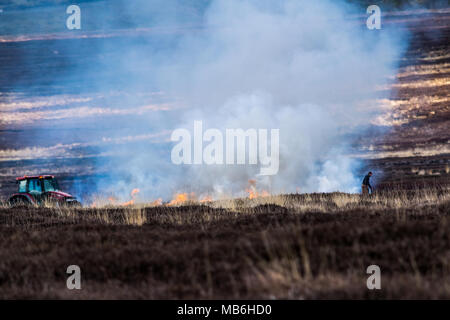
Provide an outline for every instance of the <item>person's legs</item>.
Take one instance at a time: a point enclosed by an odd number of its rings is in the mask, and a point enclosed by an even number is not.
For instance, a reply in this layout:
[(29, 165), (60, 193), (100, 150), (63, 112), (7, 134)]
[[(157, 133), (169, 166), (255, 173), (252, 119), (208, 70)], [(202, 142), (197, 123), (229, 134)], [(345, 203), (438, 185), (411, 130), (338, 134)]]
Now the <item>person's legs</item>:
[(364, 185), (362, 185), (362, 195), (369, 195), (369, 193), (368, 186)]

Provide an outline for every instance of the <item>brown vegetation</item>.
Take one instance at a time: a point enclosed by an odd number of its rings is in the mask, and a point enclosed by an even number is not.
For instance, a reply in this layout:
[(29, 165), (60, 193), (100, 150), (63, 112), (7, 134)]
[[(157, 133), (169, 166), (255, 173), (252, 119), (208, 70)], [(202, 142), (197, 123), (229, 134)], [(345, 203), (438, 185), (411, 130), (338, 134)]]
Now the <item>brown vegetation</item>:
[[(0, 209), (0, 298), (154, 298), (286, 298), (290, 299), (333, 298), (450, 298), (450, 195), (447, 189), (420, 189), (412, 191), (392, 192), (365, 197), (341, 193), (290, 195), (211, 202), (206, 205), (186, 204), (175, 207), (136, 205), (132, 207), (88, 208), (83, 209), (45, 208)], [(66, 285), (66, 267), (73, 264), (81, 266), (82, 290), (67, 290)], [(372, 264), (380, 265), (382, 290), (369, 291), (366, 287), (366, 268)]]

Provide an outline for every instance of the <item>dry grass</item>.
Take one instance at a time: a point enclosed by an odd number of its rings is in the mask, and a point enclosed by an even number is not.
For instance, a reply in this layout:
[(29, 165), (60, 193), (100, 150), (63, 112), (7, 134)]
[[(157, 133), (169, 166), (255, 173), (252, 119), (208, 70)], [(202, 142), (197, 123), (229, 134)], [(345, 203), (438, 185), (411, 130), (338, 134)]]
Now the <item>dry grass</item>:
[[(450, 228), (449, 219), (450, 199), (448, 189), (418, 189), (411, 191), (382, 192), (369, 197), (343, 193), (283, 195), (253, 199), (237, 199), (213, 202), (203, 205), (191, 203), (177, 207), (140, 205), (126, 207), (92, 208), (0, 208), (0, 298), (274, 298), (450, 298)], [(77, 292), (65, 289), (66, 269), (69, 264), (78, 264), (82, 271), (82, 290)], [(365, 269), (372, 264), (380, 265), (382, 272), (382, 291), (367, 291)]]
[[(450, 187), (446, 186), (438, 188), (418, 188), (414, 190), (395, 190), (378, 192), (368, 196), (358, 194), (338, 193), (326, 193), (275, 195), (250, 199), (242, 198), (203, 202), (194, 201), (190, 200), (176, 205), (156, 205), (152, 203), (140, 203), (124, 206), (116, 206), (106, 203), (99, 207), (91, 207), (81, 208), (52, 206), (51, 204), (45, 204), (43, 208), (36, 207), (12, 209), (5, 203), (0, 204), (0, 208), (6, 211), (21, 212), (17, 217), (11, 219), (25, 219), (30, 215), (45, 212), (46, 216), (59, 221), (78, 223), (86, 222), (113, 225), (125, 225), (142, 226), (146, 224), (155, 222), (176, 225), (211, 223), (227, 219), (236, 219), (248, 215), (263, 213), (269, 208), (274, 208), (290, 214), (298, 214), (315, 212), (322, 213), (337, 213), (362, 210), (367, 213), (390, 210), (402, 210), (426, 208), (430, 206), (437, 206), (450, 201)], [(32, 225), (34, 220), (27, 221)]]

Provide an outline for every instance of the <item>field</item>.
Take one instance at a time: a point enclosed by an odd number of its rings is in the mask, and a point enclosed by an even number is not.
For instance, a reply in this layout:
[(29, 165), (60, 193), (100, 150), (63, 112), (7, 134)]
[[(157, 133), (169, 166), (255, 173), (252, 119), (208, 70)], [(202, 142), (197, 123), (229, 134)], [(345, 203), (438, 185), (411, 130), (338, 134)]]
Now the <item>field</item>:
[[(368, 129), (351, 138), (352, 146), (347, 152), (362, 162), (357, 175), (362, 177), (369, 170), (373, 171), (376, 193), (369, 197), (343, 193), (291, 194), (205, 202), (184, 202), (176, 206), (139, 203), (130, 206), (106, 205), (93, 206), (88, 200), (95, 182), (117, 170), (117, 164), (133, 158), (129, 155), (112, 157), (109, 152), (128, 139), (141, 149), (139, 138), (151, 137), (146, 143), (162, 144), (165, 140), (155, 131), (135, 131), (154, 109), (139, 109), (140, 105), (165, 104), (167, 97), (139, 92), (137, 101), (126, 99), (128, 79), (112, 83), (102, 91), (79, 95), (78, 83), (94, 88), (94, 84), (110, 80), (109, 72), (71, 73), (67, 70), (90, 70), (93, 65), (101, 67), (106, 55), (113, 62), (123, 47), (112, 45), (118, 37), (150, 47), (157, 44), (161, 50), (170, 42), (165, 34), (148, 34), (149, 43), (139, 41), (141, 35), (127, 32), (103, 38), (97, 24), (87, 24), (85, 36), (72, 38), (58, 31), (65, 21), (50, 19), (59, 8), (44, 7), (28, 11), (30, 21), (34, 21), (43, 11), (47, 21), (23, 39), (16, 34), (29, 33), (28, 24), (21, 23), (23, 11), (5, 10), (1, 21), (0, 57), (0, 299), (26, 298), (87, 299), (258, 299), (450, 299), (450, 7), (427, 11), (419, 9), (384, 13), (383, 23), (407, 30), (410, 38), (391, 86), (380, 90), (389, 92), (389, 99), (369, 101), (370, 105), (380, 104), (386, 112), (379, 118), (367, 120)], [(2, 202), (17, 188), (15, 176), (49, 173), (56, 175), (63, 190), (84, 199), (85, 208), (10, 208)], [(381, 290), (368, 290), (366, 268), (377, 264), (381, 270)], [(68, 265), (78, 265), (81, 269), (81, 290), (67, 290)], [(115, 99), (130, 102), (130, 114), (117, 113)], [(99, 119), (111, 121), (111, 126), (99, 126)], [(356, 23), (364, 27), (365, 16), (361, 15)], [(106, 1), (92, 7), (103, 11)], [(389, 1), (400, 6), (408, 1)], [(97, 53), (98, 47), (106, 48), (104, 54)], [(68, 79), (62, 86), (55, 79)], [(178, 112), (163, 109), (163, 113)]]
[[(417, 298), (450, 298), (450, 194), (448, 189), (418, 189), (411, 191), (393, 191), (366, 197), (342, 193), (289, 195), (213, 202), (203, 205), (188, 203), (178, 207), (136, 205), (132, 207), (117, 207), (89, 209), (38, 208), (26, 209), (0, 209), (0, 298), (53, 298), (76, 299), (80, 298), (211, 299), (278, 298), (297, 299), (356, 298), (360, 299)], [(67, 290), (66, 285), (66, 267), (77, 264), (81, 268), (82, 290)], [(366, 268), (373, 263), (381, 268), (381, 290), (368, 290)]]
[[(117, 164), (105, 155), (98, 156), (101, 150), (110, 150), (96, 141), (92, 142), (93, 136), (103, 141), (103, 137), (113, 137), (116, 131), (114, 126), (97, 126), (97, 120), (105, 118), (89, 117), (78, 119), (71, 116), (92, 99), (92, 107), (99, 105), (114, 105), (113, 100), (122, 96), (118, 93), (109, 98), (94, 94), (87, 96), (70, 95), (70, 87), (55, 87), (50, 78), (61, 78), (61, 68), (74, 53), (70, 50), (63, 50), (64, 46), (77, 46), (76, 64), (80, 70), (90, 69), (85, 63), (85, 56), (97, 57), (94, 49), (99, 45), (107, 46), (109, 39), (86, 39), (82, 41), (73, 39), (13, 42), (0, 46), (1, 69), (0, 76), (0, 87), (2, 108), (0, 116), (0, 198), (4, 199), (16, 189), (15, 177), (26, 174), (30, 175), (47, 173), (57, 175), (62, 188), (80, 196), (91, 191), (77, 190), (95, 183), (96, 179), (117, 170)], [(408, 11), (398, 14), (386, 12), (385, 23), (408, 29), (410, 36), (409, 46), (399, 62), (397, 75), (391, 88), (386, 88), (391, 96), (387, 100), (372, 102), (382, 104), (386, 111), (382, 119), (368, 119), (368, 124), (375, 122), (365, 133), (353, 138), (354, 146), (349, 152), (363, 160), (363, 172), (369, 170), (376, 171), (376, 178), (379, 189), (392, 184), (417, 185), (450, 184), (450, 129), (450, 81), (450, 27), (450, 8), (431, 11)], [(132, 128), (137, 127), (143, 117), (128, 115), (127, 125)], [(152, 96), (143, 96), (143, 103), (159, 103), (166, 97)], [(10, 93), (14, 98), (9, 98), (8, 93), (12, 90), (11, 77), (20, 83), (20, 91)], [(89, 83), (94, 80), (77, 73), (76, 83)], [(32, 62), (26, 63), (17, 58), (24, 54), (34, 57)], [(50, 72), (44, 73), (32, 66), (46, 64)], [(125, 133), (131, 136), (143, 134), (131, 129)], [(158, 35), (154, 35), (154, 43), (163, 43)], [(101, 64), (100, 56), (95, 62)], [(112, 49), (112, 56), (118, 53)], [(67, 114), (60, 113), (67, 108)], [(102, 79), (102, 74), (95, 74)]]

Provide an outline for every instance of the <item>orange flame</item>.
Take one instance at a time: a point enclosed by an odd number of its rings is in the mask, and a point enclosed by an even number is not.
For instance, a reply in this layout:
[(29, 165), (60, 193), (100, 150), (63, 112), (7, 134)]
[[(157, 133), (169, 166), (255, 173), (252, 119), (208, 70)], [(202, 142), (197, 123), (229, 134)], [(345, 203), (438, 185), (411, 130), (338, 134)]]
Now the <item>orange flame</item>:
[[(189, 201), (195, 201), (199, 203), (206, 203), (214, 201), (213, 196), (209, 195), (205, 195), (200, 198), (193, 192), (190, 193), (184, 192), (175, 194), (172, 200), (168, 203), (164, 204), (162, 199), (159, 198), (147, 204), (154, 206), (162, 206), (160, 205), (174, 206), (183, 204)], [(253, 199), (261, 197), (269, 197), (270, 193), (265, 190), (258, 191), (256, 185), (256, 180), (251, 179), (248, 181), (249, 185), (245, 190), (248, 194), (248, 199)], [(133, 188), (130, 194), (131, 198), (129, 201), (122, 203), (118, 203), (118, 199), (113, 196), (109, 196), (108, 201), (113, 205), (126, 206), (130, 206), (135, 204), (137, 197), (140, 192), (139, 188)], [(98, 204), (95, 202), (91, 205), (95, 207)]]
[(122, 204), (122, 206), (126, 206), (133, 205), (135, 203), (135, 199), (138, 194), (140, 191), (140, 190), (136, 188), (131, 191), (131, 198), (133, 198), (129, 201)]
[[(119, 201), (114, 195), (102, 199), (102, 198), (96, 200), (92, 202), (90, 206), (93, 207), (101, 206), (107, 204), (105, 205), (122, 206), (129, 206), (135, 204), (136, 200), (137, 197), (140, 192), (140, 189), (136, 188), (135, 188), (130, 192), (131, 199), (128, 201), (121, 203)], [(151, 206), (158, 206), (163, 205), (163, 201), (162, 198), (158, 198), (152, 202), (148, 203)], [(106, 204), (104, 201), (107, 200)]]
[(266, 197), (270, 196), (270, 194), (268, 191), (264, 190), (263, 190), (260, 192), (257, 191), (256, 186), (256, 181), (252, 179), (251, 179), (247, 182), (249, 182), (249, 187), (244, 190), (249, 194), (248, 197), (250, 199), (254, 199), (260, 197)]
[(212, 202), (213, 200), (213, 198), (209, 195), (206, 196), (198, 201), (201, 203)]
[(110, 196), (109, 198), (108, 196), (108, 201), (112, 203), (113, 204), (115, 204), (116, 203), (118, 199), (112, 196)]
[(162, 198), (158, 198), (158, 199), (152, 202), (151, 201), (151, 205), (155, 206), (159, 206), (162, 205), (163, 201), (162, 202)]
[(186, 193), (180, 193), (175, 195), (174, 199), (171, 200), (168, 205), (178, 205), (184, 202), (188, 201), (188, 194)]

